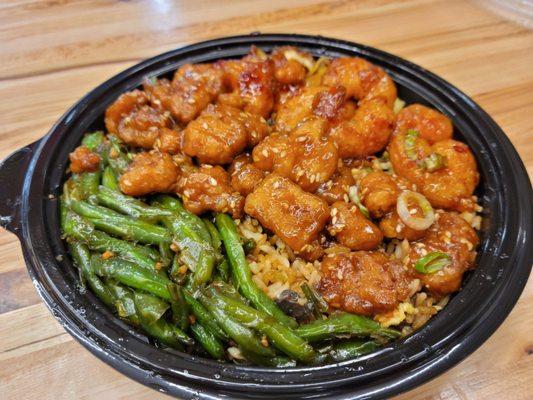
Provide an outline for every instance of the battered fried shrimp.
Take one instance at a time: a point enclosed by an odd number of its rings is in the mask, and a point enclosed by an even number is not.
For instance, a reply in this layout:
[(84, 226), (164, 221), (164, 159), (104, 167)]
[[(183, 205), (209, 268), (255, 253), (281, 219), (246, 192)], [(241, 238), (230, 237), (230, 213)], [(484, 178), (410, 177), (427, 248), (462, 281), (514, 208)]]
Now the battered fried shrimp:
[(178, 177), (178, 168), (169, 154), (158, 152), (160, 151), (152, 151), (148, 152), (143, 152), (136, 155), (124, 174), (120, 177), (119, 184), (121, 191), (126, 194), (132, 196), (141, 196), (153, 193), (166, 193), (172, 191)]
[(404, 107), (397, 116), (396, 125), (396, 131), (405, 132), (411, 128), (419, 132), (421, 138), (425, 139), (431, 144), (443, 140), (452, 138), (453, 132), (453, 125), (449, 118), (436, 110), (419, 104), (415, 104)]
[(391, 78), (380, 68), (361, 58), (356, 58), (345, 57), (334, 59), (328, 66), (323, 76), (322, 83), (327, 86), (343, 86), (347, 91), (347, 96), (355, 98), (357, 100), (368, 99), (366, 100), (381, 99), (391, 108), (397, 96), (396, 88)]
[(330, 213), (331, 218), (327, 228), (329, 233), (342, 245), (354, 250), (372, 250), (378, 247), (383, 239), (383, 234), (375, 224), (365, 217), (356, 205), (340, 201), (334, 203), (331, 208)]
[(246, 199), (245, 212), (260, 221), (263, 226), (273, 232), (279, 237), (293, 250), (306, 259), (312, 260), (321, 256), (322, 252), (318, 240), (319, 234), (323, 229), (329, 217), (329, 209), (325, 201), (314, 195), (306, 192), (286, 178), (273, 173), (265, 178), (262, 182)]
[(400, 193), (400, 189), (391, 175), (380, 171), (375, 171), (368, 174), (361, 179), (359, 183), (359, 191), (361, 203), (367, 208), (373, 218), (379, 218), (394, 208), (398, 197)]
[[(389, 146), (390, 159), (395, 172), (415, 184), (423, 195), (436, 207), (460, 211), (472, 210), (473, 206), (472, 195), (479, 180), (479, 175), (474, 157), (466, 144), (452, 139), (434, 140), (450, 135), (442, 126), (447, 126), (443, 118), (435, 118), (436, 111), (430, 113), (433, 122), (424, 122), (418, 113), (416, 118), (418, 125), (416, 126), (424, 131), (424, 138), (419, 130), (411, 129), (406, 129), (408, 115), (413, 114), (409, 110), (404, 113), (405, 108), (397, 115), (403, 122), (397, 125), (395, 132)], [(437, 126), (433, 134), (428, 126)]]
[(181, 197), (186, 209), (198, 215), (208, 211), (227, 213), (231, 214), (233, 218), (239, 218), (242, 214), (244, 203), (244, 198), (232, 188), (228, 174), (222, 167), (218, 166), (203, 165), (199, 167), (184, 165), (181, 176), (177, 183), (177, 192)]
[(70, 170), (74, 173), (93, 172), (98, 171), (101, 159), (99, 155), (93, 152), (85, 146), (79, 146), (73, 152), (69, 154), (70, 166)]
[(393, 128), (394, 119), (394, 115), (391, 108), (381, 99), (374, 100), (364, 100), (360, 102), (353, 118), (348, 121), (341, 123), (332, 129), (330, 135), (338, 146), (340, 157), (344, 158), (361, 157), (372, 155), (385, 148), (387, 144)]
[(391, 259), (383, 253), (360, 251), (347, 253), (331, 254), (324, 258), (321, 265), (322, 273), (322, 278), (319, 284), (319, 290), (331, 308), (340, 309), (352, 313), (366, 315), (371, 315), (392, 310), (408, 297), (410, 280), (402, 266), (396, 261)]
[(220, 164), (229, 164), (235, 156), (243, 151), (247, 146), (255, 144), (266, 136), (268, 129), (266, 122), (258, 116), (244, 112), (234, 107), (221, 104), (217, 105), (209, 105), (198, 118), (190, 122), (184, 132), (183, 150), (185, 154), (197, 157), (201, 163)]
[[(441, 212), (436, 222), (430, 229), (426, 237), (419, 242), (412, 244), (409, 255), (411, 274), (419, 278), (427, 289), (435, 294), (444, 296), (459, 290), (464, 272), (474, 267), (475, 249), (479, 242), (476, 232), (464, 219), (454, 212)], [(414, 269), (414, 264), (422, 257), (434, 251), (446, 253), (450, 258), (450, 262), (437, 272), (424, 274), (417, 273)]]
[(247, 153), (243, 153), (234, 159), (228, 170), (230, 174), (232, 187), (244, 196), (246, 196), (252, 192), (259, 183), (263, 180), (265, 173), (253, 164), (251, 155)]

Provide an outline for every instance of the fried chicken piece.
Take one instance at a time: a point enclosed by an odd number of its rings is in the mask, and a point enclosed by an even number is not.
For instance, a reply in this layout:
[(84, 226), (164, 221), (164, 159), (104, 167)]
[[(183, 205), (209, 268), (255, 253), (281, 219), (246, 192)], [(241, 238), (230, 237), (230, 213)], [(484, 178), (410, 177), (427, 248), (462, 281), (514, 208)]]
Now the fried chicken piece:
[[(464, 273), (475, 266), (474, 262), (476, 253), (475, 249), (479, 243), (479, 239), (474, 229), (458, 214), (454, 212), (440, 212), (436, 221), (432, 226), (424, 239), (411, 245), (409, 255), (411, 273), (420, 279), (425, 287), (434, 294), (444, 296), (459, 290)], [(415, 272), (414, 265), (420, 258), (434, 251), (442, 252), (448, 254), (451, 258), (450, 262), (440, 270), (434, 273), (422, 274)]]
[(313, 57), (311, 54), (302, 51), (292, 46), (283, 46), (274, 49), (270, 56), (274, 64), (274, 75), (277, 81), (284, 85), (297, 85), (303, 83), (307, 75), (307, 66), (312, 66), (314, 62)]
[[(146, 149), (158, 148), (162, 151), (167, 151), (174, 154), (179, 151), (180, 145), (178, 132), (174, 130), (174, 123), (168, 112), (152, 107), (149, 103), (149, 99), (145, 92), (139, 90), (135, 90), (122, 95), (106, 110), (105, 119), (105, 123), (109, 132), (118, 136), (124, 143), (134, 147), (138, 147)], [(166, 142), (163, 149), (159, 145), (162, 141)]]
[[(396, 210), (394, 210), (385, 215), (379, 222), (379, 227), (383, 233), (386, 238), (394, 239), (395, 238), (401, 240), (406, 239), (409, 241), (413, 241), (421, 239), (427, 234), (427, 230), (416, 230), (405, 225), (399, 216)], [(419, 213), (417, 209), (417, 214), (413, 215), (417, 217), (422, 217), (423, 213)]]
[(342, 245), (353, 250), (372, 250), (378, 247), (383, 239), (383, 234), (376, 225), (362, 214), (357, 205), (341, 201), (333, 203), (330, 213), (331, 217), (327, 228), (329, 233)]
[(392, 310), (401, 302), (406, 300), (409, 294), (409, 283), (411, 279), (407, 275), (402, 265), (380, 252), (373, 252), (360, 251), (330, 254), (324, 258), (321, 265), (322, 273), (322, 278), (319, 284), (319, 290), (330, 307), (352, 313), (364, 315), (372, 315)]
[(335, 174), (327, 181), (321, 184), (315, 193), (330, 204), (332, 204), (338, 201), (343, 201), (348, 202), (349, 200), (348, 195), (350, 186), (354, 186), (355, 182), (351, 172), (351, 169), (344, 166), (338, 166)]
[(232, 188), (228, 173), (220, 166), (203, 165), (199, 167), (185, 164), (181, 169), (182, 171), (180, 178), (177, 183), (177, 192), (182, 198), (185, 208), (195, 214), (199, 215), (207, 211), (230, 213), (233, 218), (239, 218), (242, 214), (244, 203), (244, 198)]
[(219, 96), (218, 101), (221, 103), (226, 104), (240, 108), (247, 112), (266, 118), (270, 115), (274, 105), (275, 89), (274, 68), (271, 60), (261, 60), (256, 57), (246, 57), (241, 60), (223, 60), (218, 62), (217, 65), (223, 72), (223, 76), (225, 87), (229, 89), (229, 93), (225, 93)]
[(144, 87), (145, 92), (149, 95), (152, 103), (171, 113), (174, 118), (182, 124), (186, 124), (196, 118), (207, 105), (216, 99), (219, 94), (224, 90), (223, 77), (222, 71), (214, 64), (186, 64), (179, 68), (176, 72), (171, 82), (166, 79), (161, 79), (155, 82), (145, 82)]
[(198, 158), (201, 163), (218, 164), (229, 164), (235, 156), (243, 151), (246, 147), (256, 144), (268, 134), (268, 126), (262, 117), (244, 112), (235, 107), (219, 104), (208, 106), (197, 119), (191, 121), (184, 131), (184, 137), (183, 150), (185, 154)]
[(98, 171), (101, 159), (99, 155), (93, 152), (85, 146), (78, 146), (73, 152), (69, 154), (70, 166), (70, 170), (74, 173), (93, 172)]
[(248, 153), (243, 153), (235, 158), (228, 170), (231, 177), (231, 186), (244, 196), (246, 196), (252, 192), (255, 188), (263, 179), (265, 175), (264, 171), (258, 168), (253, 164), (251, 155)]
[(373, 218), (380, 218), (387, 213), (394, 209), (396, 205), (397, 199), (400, 193), (400, 189), (391, 175), (380, 171), (373, 171), (362, 178), (359, 183), (359, 191), (361, 203), (366, 207)]
[(306, 192), (288, 179), (272, 172), (260, 184), (246, 199), (245, 212), (258, 220), (266, 228), (272, 231), (286, 243), (294, 251), (309, 260), (317, 259), (322, 254), (318, 240), (319, 234), (323, 229), (329, 217), (329, 210), (326, 202), (315, 195)]
[(275, 126), (278, 131), (283, 132), (290, 132), (296, 128), (300, 122), (310, 117), (317, 116), (324, 119), (333, 125), (349, 119), (354, 115), (355, 109), (354, 103), (346, 99), (346, 90), (342, 87), (312, 86), (314, 87), (305, 87), (300, 89), (291, 95), (286, 96), (279, 103), (276, 116)]
[(169, 154), (153, 150), (154, 151), (138, 153), (133, 160), (125, 172), (120, 178), (119, 183), (120, 188), (123, 193), (132, 196), (141, 196), (153, 193), (167, 193), (172, 191), (178, 177), (178, 168)]
[(272, 134), (254, 148), (253, 153), (254, 164), (259, 168), (268, 171), (273, 171), (292, 180), (300, 185), (305, 191), (315, 192), (321, 184), (329, 180), (336, 170), (338, 158), (337, 150), (332, 140), (325, 135), (328, 122), (316, 117), (302, 122), (290, 135), (280, 134)]

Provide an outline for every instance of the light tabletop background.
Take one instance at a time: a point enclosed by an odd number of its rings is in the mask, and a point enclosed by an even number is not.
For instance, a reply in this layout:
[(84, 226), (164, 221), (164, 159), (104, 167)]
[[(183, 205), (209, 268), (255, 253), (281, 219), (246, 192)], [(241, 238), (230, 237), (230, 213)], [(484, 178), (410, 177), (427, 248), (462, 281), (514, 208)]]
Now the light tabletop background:
[[(257, 31), (320, 34), (368, 44), (408, 59), (436, 73), (474, 98), (502, 127), (517, 148), (532, 177), (533, 170), (533, 31), (504, 19), (472, 2), (439, 0), (369, 1), (240, 0), (231, 2), (211, 0), (180, 1), (156, 0), (149, 1), (1, 0), (0, 5), (0, 160), (20, 147), (41, 137), (70, 105), (92, 88), (122, 70), (145, 58), (190, 43), (216, 37)], [(66, 333), (49, 313), (36, 293), (28, 276), (18, 241), (14, 235), (0, 230), (0, 399), (69, 399), (162, 398), (166, 397), (125, 377), (94, 357)], [(485, 344), (462, 363), (436, 379), (396, 399), (533, 399), (533, 284), (531, 278), (521, 298), (505, 322)]]

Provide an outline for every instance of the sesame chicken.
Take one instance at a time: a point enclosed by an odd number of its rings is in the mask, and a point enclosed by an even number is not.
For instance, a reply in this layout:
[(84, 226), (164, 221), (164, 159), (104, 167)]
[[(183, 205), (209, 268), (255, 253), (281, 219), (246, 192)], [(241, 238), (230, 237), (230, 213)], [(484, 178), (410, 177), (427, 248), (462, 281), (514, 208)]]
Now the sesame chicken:
[(125, 172), (120, 178), (119, 183), (120, 188), (123, 193), (132, 196), (141, 196), (153, 193), (166, 193), (171, 192), (178, 178), (178, 168), (169, 154), (158, 152), (160, 151), (152, 151), (148, 152), (142, 152), (137, 154)]
[(411, 270), (412, 274), (421, 280), (423, 284), (429, 291), (438, 295), (444, 296), (459, 290), (462, 280), (463, 274), (474, 266), (475, 255), (476, 255), (475, 249), (479, 242), (479, 238), (473, 228), (462, 218), (456, 212), (442, 212), (437, 220), (430, 229), (425, 238), (418, 242), (424, 246), (413, 246), (409, 254), (409, 259), (412, 267), (423, 255), (435, 251), (446, 253), (451, 257), (451, 261), (439, 271), (431, 274), (419, 274), (412, 268)]
[(392, 310), (402, 301), (408, 297), (410, 280), (401, 264), (380, 252), (356, 251), (358, 252), (345, 252), (329, 255), (323, 259), (321, 266), (323, 276), (318, 289), (331, 308), (338, 309), (348, 312), (364, 315), (371, 315)]
[(266, 136), (268, 132), (268, 126), (260, 117), (243, 112), (234, 106), (220, 105), (209, 105), (195, 120), (190, 122), (184, 131), (183, 148), (184, 153), (193, 157), (197, 157), (200, 163), (219, 164), (229, 164), (235, 156), (242, 152), (245, 148), (256, 143)]
[(357, 206), (353, 204), (349, 204), (342, 201), (338, 201), (331, 206), (330, 219), (327, 229), (331, 236), (334, 236), (338, 243), (353, 250), (372, 250), (378, 247), (383, 239), (383, 235), (379, 228), (374, 223), (364, 216)]
[(320, 245), (318, 240), (319, 234), (324, 228), (329, 216), (329, 210), (326, 202), (315, 195), (306, 192), (288, 179), (273, 173), (265, 178), (262, 182), (246, 199), (245, 212), (258, 220), (265, 227), (270, 230), (287, 243), (291, 249), (309, 259), (316, 259), (322, 252), (318, 249)]
[(230, 183), (229, 175), (222, 167), (218, 166), (204, 165), (197, 167), (190, 165), (185, 165), (176, 186), (176, 191), (182, 198), (185, 208), (195, 214), (201, 214), (207, 211), (221, 212), (231, 214), (233, 218), (239, 218), (242, 214), (244, 203), (244, 198), (237, 192), (233, 188)]
[(101, 159), (99, 155), (93, 152), (85, 146), (78, 146), (73, 152), (69, 154), (70, 165), (70, 169), (73, 173), (94, 172), (99, 169)]

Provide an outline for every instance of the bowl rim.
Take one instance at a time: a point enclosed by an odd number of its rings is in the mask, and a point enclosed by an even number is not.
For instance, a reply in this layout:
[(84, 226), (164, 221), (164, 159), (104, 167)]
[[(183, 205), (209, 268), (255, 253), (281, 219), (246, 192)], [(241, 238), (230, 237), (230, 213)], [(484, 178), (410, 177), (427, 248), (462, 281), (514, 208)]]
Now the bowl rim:
[[(532, 235), (531, 212), (527, 206), (533, 202), (531, 183), (519, 156), (501, 129), (474, 101), (450, 84), (425, 69), (398, 57), (360, 44), (317, 36), (285, 34), (252, 34), (209, 40), (173, 50), (146, 60), (127, 69), (95, 88), (67, 111), (44, 138), (30, 146), (22, 189), (19, 226), (13, 228), (21, 241), (29, 273), (40, 295), (59, 322), (83, 345), (102, 360), (128, 376), (144, 384), (186, 398), (216, 398), (224, 393), (245, 398), (247, 390), (260, 398), (276, 392), (282, 398), (302, 398), (303, 391), (314, 397), (320, 392), (331, 398), (349, 396), (356, 398), (370, 396), (381, 397), (402, 392), (434, 377), (455, 365), (480, 346), (504, 320), (520, 296), (530, 272), (533, 250), (527, 244)], [(455, 309), (449, 305), (426, 326), (413, 335), (362, 358), (323, 366), (276, 369), (237, 366), (220, 363), (188, 355), (181, 358), (196, 366), (194, 371), (179, 363), (176, 368), (163, 367), (152, 360), (144, 347), (151, 346), (136, 337), (136, 348), (142, 356), (133, 356), (121, 345), (90, 323), (55, 283), (61, 270), (58, 265), (69, 261), (55, 261), (55, 256), (65, 254), (63, 249), (47, 244), (47, 212), (57, 212), (57, 203), (52, 199), (42, 199), (51, 175), (65, 172), (65, 160), (58, 160), (52, 171), (50, 156), (63, 141), (76, 120), (95, 118), (95, 102), (121, 87), (127, 87), (141, 75), (146, 77), (173, 70), (185, 59), (212, 59), (218, 56), (225, 57), (253, 44), (265, 47), (288, 44), (312, 49), (315, 55), (322, 49), (329, 53), (360, 55), (386, 68), (397, 83), (432, 87), (436, 92), (427, 94), (438, 108), (451, 114), (454, 119), (476, 120), (480, 137), (468, 138), (477, 141), (489, 154), (483, 155), (497, 167), (487, 170), (499, 178), (503, 170), (511, 173), (512, 180), (498, 182), (497, 188), (501, 191), (491, 193), (487, 200), (495, 204), (487, 204), (500, 214), (490, 216), (503, 223), (503, 233), (490, 226), (492, 245), (481, 249), (485, 257), (490, 251), (503, 264), (515, 266), (492, 278), (491, 297), (479, 302), (474, 316), (463, 303), (476, 292), (473, 278), (453, 300)], [(451, 329), (446, 317), (464, 317), (463, 322)], [(503, 202), (510, 199), (510, 194), (518, 194), (512, 211)], [(447, 105), (450, 99), (463, 105), (465, 110), (456, 110)], [(379, 357), (387, 362), (386, 366), (373, 371), (371, 366), (384, 364), (375, 361)], [(429, 341), (425, 335), (434, 335), (432, 345), (428, 347), (419, 341)], [(97, 306), (95, 310), (109, 319), (113, 316)], [(347, 384), (362, 383), (356, 389)], [(395, 71), (388, 69), (393, 64)]]

